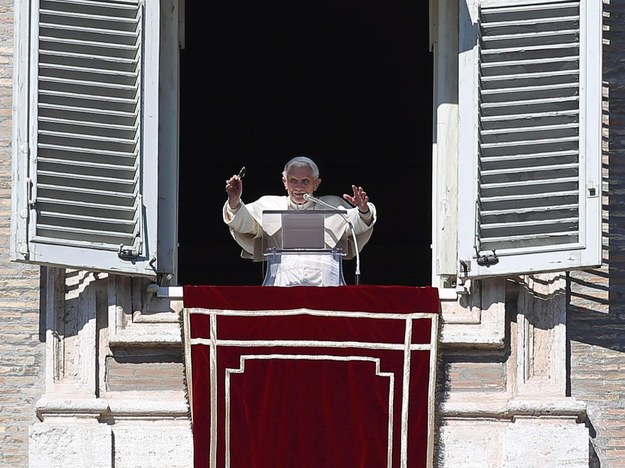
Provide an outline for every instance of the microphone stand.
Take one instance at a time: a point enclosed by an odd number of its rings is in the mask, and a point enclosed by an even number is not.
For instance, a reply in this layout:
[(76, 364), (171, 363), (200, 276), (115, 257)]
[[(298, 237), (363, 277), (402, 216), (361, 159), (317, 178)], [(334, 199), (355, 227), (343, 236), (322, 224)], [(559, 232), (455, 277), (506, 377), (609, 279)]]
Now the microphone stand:
[(304, 194), (304, 199), (320, 205), (322, 205), (336, 211), (345, 221), (349, 227), (351, 232), (354, 243), (356, 264), (355, 273), (355, 284), (358, 285), (360, 284), (360, 257), (359, 253), (358, 244), (353, 224), (344, 211), (322, 200), (308, 194)]

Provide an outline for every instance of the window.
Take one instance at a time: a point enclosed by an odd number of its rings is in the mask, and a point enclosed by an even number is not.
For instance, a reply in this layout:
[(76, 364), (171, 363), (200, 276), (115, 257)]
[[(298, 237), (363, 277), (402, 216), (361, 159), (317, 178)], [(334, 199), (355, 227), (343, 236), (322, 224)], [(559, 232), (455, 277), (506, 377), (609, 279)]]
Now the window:
[[(437, 43), (437, 115), (435, 157), (434, 272), (437, 276), (468, 278), (587, 267), (600, 264), (601, 3), (591, 1), (438, 0), (431, 3), (447, 21), (438, 25), (440, 37), (447, 35), (448, 44)], [(16, 0), (16, 29), (13, 217), (11, 252), (13, 260), (137, 275), (176, 274), (178, 214), (178, 1)]]

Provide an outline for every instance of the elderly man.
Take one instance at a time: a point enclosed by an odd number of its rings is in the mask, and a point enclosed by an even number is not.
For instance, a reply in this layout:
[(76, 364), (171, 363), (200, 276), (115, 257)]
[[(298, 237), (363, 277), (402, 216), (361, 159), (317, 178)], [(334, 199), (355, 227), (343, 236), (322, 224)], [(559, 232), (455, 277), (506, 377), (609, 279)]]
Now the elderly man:
[[(320, 184), (321, 180), (318, 167), (311, 159), (301, 156), (292, 159), (286, 164), (282, 173), (282, 181), (288, 196), (263, 196), (254, 202), (246, 204), (241, 200), (243, 185), (240, 175), (234, 175), (226, 181), (227, 200), (223, 208), (223, 219), (237, 243), (242, 247), (242, 257), (259, 261), (263, 260), (261, 243), (263, 234), (262, 221), (263, 210), (301, 210), (328, 209), (324, 205), (316, 203), (306, 197), (314, 195)], [(343, 198), (354, 207), (344, 210), (353, 227), (353, 233), (348, 230), (348, 248), (346, 259), (353, 258), (356, 254), (356, 244), (359, 251), (369, 240), (377, 218), (375, 206), (370, 202), (366, 192), (362, 187), (352, 185), (353, 195), (344, 194), (342, 199), (335, 196), (326, 196), (319, 198), (324, 202), (335, 207), (344, 206)], [(292, 277), (285, 280), (289, 285), (302, 284), (311, 284), (324, 285), (320, 278), (304, 280)], [(357, 235), (355, 244), (352, 235)]]

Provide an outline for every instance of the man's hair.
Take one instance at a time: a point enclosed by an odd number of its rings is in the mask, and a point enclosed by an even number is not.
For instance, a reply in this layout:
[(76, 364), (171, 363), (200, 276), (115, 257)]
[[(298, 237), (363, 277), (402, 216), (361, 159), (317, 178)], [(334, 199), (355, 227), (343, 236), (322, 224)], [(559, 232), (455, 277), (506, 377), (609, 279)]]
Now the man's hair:
[(282, 177), (286, 178), (290, 170), (295, 167), (310, 167), (312, 171), (314, 179), (318, 179), (320, 175), (318, 166), (310, 158), (303, 156), (299, 156), (293, 158), (287, 162), (282, 173)]

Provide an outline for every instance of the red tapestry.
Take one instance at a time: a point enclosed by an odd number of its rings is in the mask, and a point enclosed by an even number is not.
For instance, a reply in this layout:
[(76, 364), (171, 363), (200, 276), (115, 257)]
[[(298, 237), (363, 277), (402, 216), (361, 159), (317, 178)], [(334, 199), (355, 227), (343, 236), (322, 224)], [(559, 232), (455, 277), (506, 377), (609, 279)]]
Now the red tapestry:
[(437, 289), (395, 286), (345, 286), (337, 287), (185, 286), (184, 293), (186, 367), (192, 413), (195, 468), (268, 468), (425, 467), (432, 465), (434, 392), (439, 303)]

